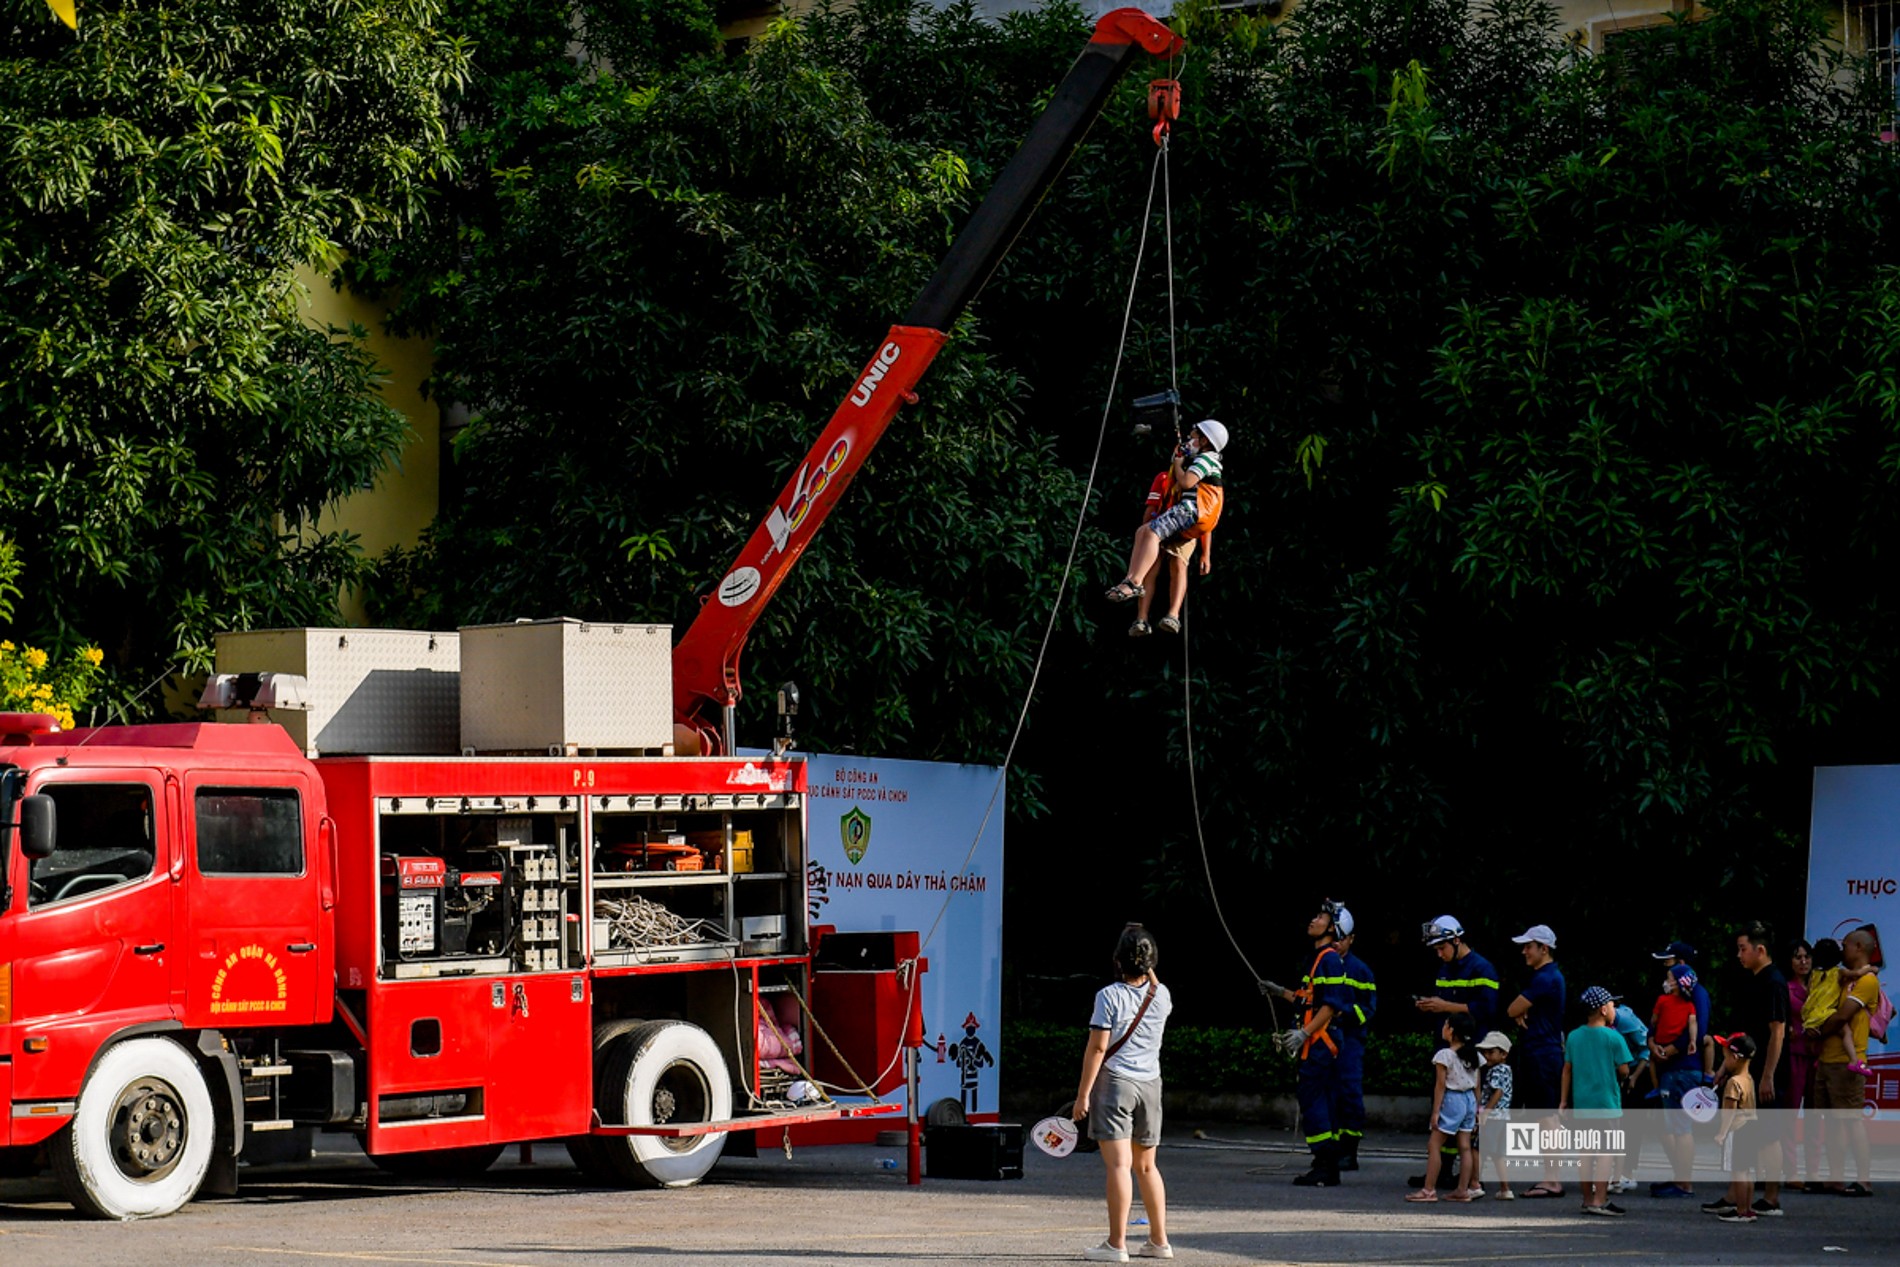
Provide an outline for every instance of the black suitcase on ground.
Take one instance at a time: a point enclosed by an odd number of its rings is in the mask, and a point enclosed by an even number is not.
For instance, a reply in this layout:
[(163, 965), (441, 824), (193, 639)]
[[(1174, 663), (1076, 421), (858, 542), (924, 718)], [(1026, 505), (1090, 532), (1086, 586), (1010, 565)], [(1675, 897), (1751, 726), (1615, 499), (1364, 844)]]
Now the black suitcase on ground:
[(1008, 1180), (1023, 1178), (1023, 1127), (1019, 1124), (984, 1124), (980, 1125), (927, 1126), (924, 1139), (926, 1177), (934, 1179)]

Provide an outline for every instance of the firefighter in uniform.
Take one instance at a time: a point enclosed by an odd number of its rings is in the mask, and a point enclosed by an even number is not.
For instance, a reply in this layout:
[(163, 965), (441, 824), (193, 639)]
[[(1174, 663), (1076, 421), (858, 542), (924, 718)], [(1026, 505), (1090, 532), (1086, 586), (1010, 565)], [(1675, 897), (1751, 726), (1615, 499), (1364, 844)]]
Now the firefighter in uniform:
[(1376, 980), (1372, 971), (1353, 951), (1357, 932), (1341, 937), (1339, 946), (1352, 999), (1351, 1009), (1342, 1019), (1339, 1078), (1340, 1086), (1338, 1131), (1340, 1148), (1339, 1169), (1354, 1172), (1359, 1168), (1357, 1154), (1364, 1133), (1365, 1115), (1363, 1084), (1366, 1029), (1377, 1013)]
[[(1442, 1015), (1469, 1013), (1475, 1032), (1481, 1036), (1496, 1028), (1500, 1009), (1500, 982), (1493, 964), (1466, 944), (1464, 927), (1451, 915), (1443, 915), (1422, 925), (1421, 936), (1424, 945), (1435, 952), (1441, 963), (1432, 995), (1417, 999), (1417, 1010), (1432, 1015), (1434, 1035), (1440, 1029)], [(1453, 1167), (1449, 1173), (1456, 1179), (1456, 1142), (1449, 1142), (1441, 1151)], [(1421, 1174), (1418, 1186), (1424, 1184)]]
[(1293, 1180), (1296, 1186), (1336, 1187), (1340, 1181), (1341, 1137), (1339, 1131), (1341, 1034), (1354, 1002), (1345, 964), (1336, 944), (1353, 930), (1352, 917), (1347, 909), (1330, 899), (1323, 902), (1306, 929), (1313, 941), (1314, 957), (1299, 990), (1289, 990), (1271, 981), (1262, 981), (1261, 990), (1305, 1007), (1301, 1023), (1279, 1037), (1283, 1049), (1298, 1062), (1297, 1093), (1302, 1130), (1312, 1155), (1311, 1169)]

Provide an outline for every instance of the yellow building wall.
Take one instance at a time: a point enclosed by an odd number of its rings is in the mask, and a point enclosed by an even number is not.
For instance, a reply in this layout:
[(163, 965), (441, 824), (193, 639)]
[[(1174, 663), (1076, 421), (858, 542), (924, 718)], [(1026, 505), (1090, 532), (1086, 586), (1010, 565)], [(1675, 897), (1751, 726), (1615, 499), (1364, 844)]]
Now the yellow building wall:
[[(353, 321), (368, 332), (363, 342), (386, 377), (382, 396), (408, 418), (412, 433), (398, 456), (369, 487), (334, 503), (317, 521), (319, 530), (355, 532), (365, 553), (374, 558), (393, 546), (413, 547), (438, 512), (440, 491), (440, 410), (420, 389), (433, 370), (433, 342), (427, 337), (394, 338), (383, 329), (384, 307), (336, 287), (312, 270), (299, 269), (299, 278), (306, 290), (305, 317), (315, 325), (347, 328)], [(348, 591), (339, 597), (344, 616), (353, 625), (367, 623), (361, 596)]]

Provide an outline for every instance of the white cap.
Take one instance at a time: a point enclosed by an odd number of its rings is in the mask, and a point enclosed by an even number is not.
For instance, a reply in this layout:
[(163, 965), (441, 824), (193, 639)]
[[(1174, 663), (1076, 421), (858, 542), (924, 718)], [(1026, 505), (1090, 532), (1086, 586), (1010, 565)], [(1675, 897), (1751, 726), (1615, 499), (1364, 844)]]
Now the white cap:
[(1229, 439), (1228, 431), (1222, 423), (1213, 419), (1206, 419), (1197, 424), (1195, 430), (1205, 435), (1212, 445), (1215, 452), (1223, 451)]
[(1556, 946), (1556, 936), (1554, 932), (1548, 925), (1538, 924), (1530, 927), (1522, 934), (1511, 939), (1514, 943), (1521, 944), (1536, 942), (1552, 948)]

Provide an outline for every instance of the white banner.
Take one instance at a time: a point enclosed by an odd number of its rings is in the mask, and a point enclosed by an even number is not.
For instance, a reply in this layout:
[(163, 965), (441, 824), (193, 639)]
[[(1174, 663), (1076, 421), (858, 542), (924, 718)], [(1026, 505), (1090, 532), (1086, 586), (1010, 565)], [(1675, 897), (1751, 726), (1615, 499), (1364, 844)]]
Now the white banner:
[[(1864, 925), (1875, 925), (1886, 956), (1900, 950), (1900, 765), (1823, 767), (1816, 768), (1808, 873), (1806, 934), (1809, 939), (1840, 938)], [(1868, 1098), (1874, 1117), (1900, 1120), (1900, 1052), (1888, 1052), (1879, 1041), (1869, 1041), (1870, 1053), (1883, 1053), (1870, 1060), (1876, 1075), (1869, 1079)], [(1893, 993), (1894, 979), (1890, 968), (1881, 971), (1883, 987)]]
[[(922, 1053), (920, 1101), (926, 1107), (943, 1097), (958, 1100), (971, 1120), (996, 1121), (999, 1109), (1000, 1033), (1005, 793), (995, 767), (810, 754), (808, 772), (812, 923), (834, 925), (841, 931), (915, 931), (931, 939), (921, 950), (930, 965), (920, 984), (927, 1045)], [(993, 793), (996, 801), (985, 826), (982, 820)]]

